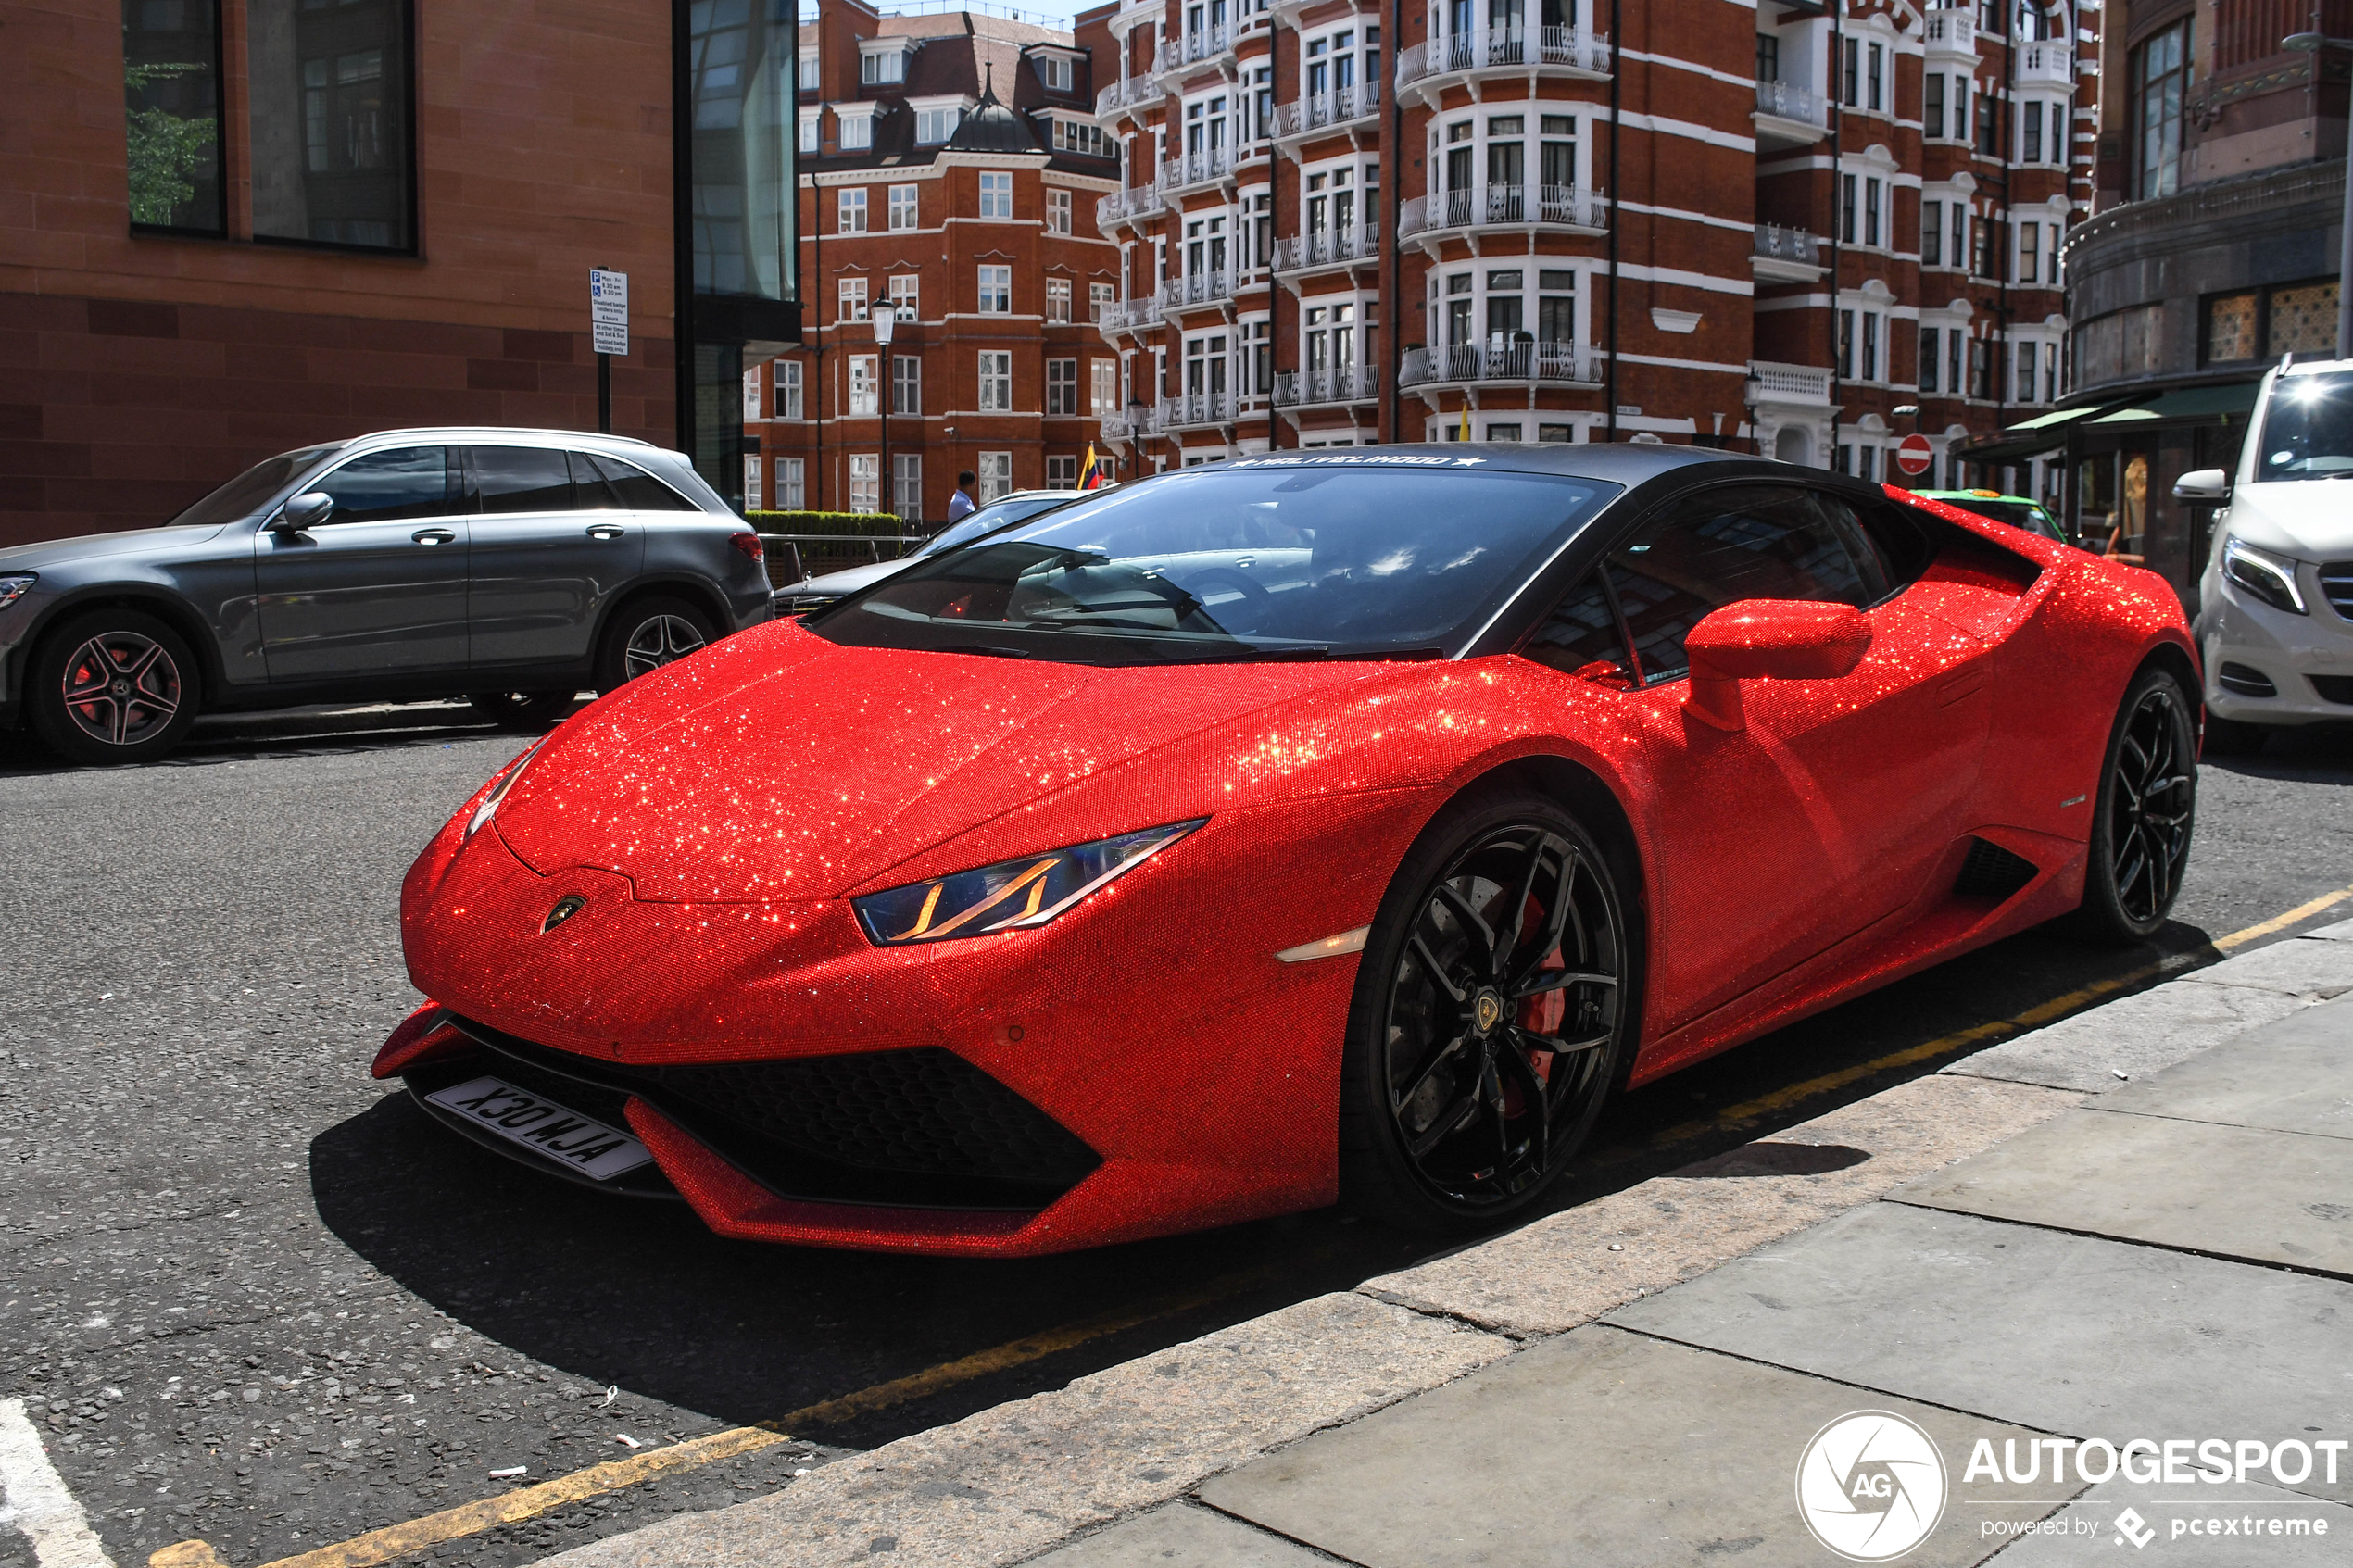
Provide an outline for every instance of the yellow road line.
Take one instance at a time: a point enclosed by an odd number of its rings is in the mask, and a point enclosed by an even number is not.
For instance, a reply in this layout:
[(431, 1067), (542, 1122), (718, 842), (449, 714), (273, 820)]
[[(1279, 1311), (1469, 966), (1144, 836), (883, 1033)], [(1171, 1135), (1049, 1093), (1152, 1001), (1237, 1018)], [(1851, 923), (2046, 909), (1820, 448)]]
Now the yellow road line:
[[(754, 1426), (726, 1429), (437, 1512), (271, 1562), (265, 1568), (367, 1568), (669, 1473), (758, 1451), (789, 1438), (792, 1428), (828, 1425), (918, 1399), (1237, 1294), (1272, 1275), (1274, 1264), (1227, 1275), (1192, 1292), (1176, 1293), (1015, 1340), (797, 1411)], [(1959, 1052), (1961, 1047), (2049, 1022), (2122, 988), (2196, 961), (2196, 955), (2178, 955), (2083, 986), (2001, 1021), (1982, 1023), (1771, 1092), (1653, 1136), (1654, 1145), (1667, 1145), (1755, 1123), (1798, 1103), (1877, 1073)], [(2350, 885), (2213, 941), (2212, 949), (2224, 952), (2286, 928), (2353, 897)], [(226, 1568), (216, 1550), (198, 1539), (166, 1546), (150, 1555), (149, 1568)]]

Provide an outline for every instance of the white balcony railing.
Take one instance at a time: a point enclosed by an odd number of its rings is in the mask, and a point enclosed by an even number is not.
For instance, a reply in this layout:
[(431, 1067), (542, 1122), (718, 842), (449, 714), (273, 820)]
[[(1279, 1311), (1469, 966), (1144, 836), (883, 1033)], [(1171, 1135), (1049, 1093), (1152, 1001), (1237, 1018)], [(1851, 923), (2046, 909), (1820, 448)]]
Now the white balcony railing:
[(1236, 418), (1236, 400), (1229, 391), (1211, 391), (1187, 394), (1163, 399), (1156, 409), (1157, 425), (1163, 430), (1228, 423)]
[(1276, 372), (1273, 399), (1277, 407), (1296, 407), (1370, 401), (1378, 398), (1380, 388), (1379, 368), (1368, 365), (1332, 369), (1317, 369)]
[(1759, 223), (1755, 226), (1754, 255), (1759, 257), (1786, 260), (1814, 266), (1823, 265), (1822, 249), (1823, 242), (1810, 232), (1776, 224)]
[(1754, 391), (1753, 400), (1825, 406), (1830, 402), (1831, 374), (1826, 368), (1768, 362), (1752, 362), (1749, 366)]
[(1602, 379), (1600, 358), (1590, 346), (1572, 343), (1523, 340), (1418, 347), (1406, 350), (1401, 364), (1400, 385), (1404, 388), (1433, 383), (1512, 382), (1598, 384)]
[(1103, 89), (1097, 96), (1096, 116), (1100, 118), (1157, 101), (1163, 96), (1163, 91), (1155, 77), (1139, 76), (1124, 79)]
[(1950, 7), (1930, 11), (1926, 18), (1923, 36), (1926, 51), (1931, 55), (1942, 54), (1976, 56), (1976, 21), (1973, 12), (1969, 8)]
[(1379, 257), (1378, 225), (1367, 222), (1345, 230), (1336, 230), (1281, 239), (1277, 244), (1277, 266), (1279, 270), (1291, 271), (1374, 260)]
[(1161, 286), (1159, 301), (1163, 310), (1191, 308), (1218, 304), (1232, 299), (1234, 274), (1222, 270), (1203, 271), (1165, 279)]
[(1157, 294), (1138, 298), (1119, 299), (1106, 303), (1095, 323), (1100, 332), (1108, 339), (1122, 332), (1130, 332), (1145, 326), (1156, 326), (1159, 321), (1159, 309)]
[(1758, 81), (1756, 84), (1757, 112), (1819, 127), (1827, 124), (1821, 99), (1812, 89), (1790, 82)]
[(1426, 78), (1492, 69), (1568, 69), (1605, 76), (1610, 66), (1608, 35), (1568, 27), (1543, 27), (1532, 30), (1516, 27), (1478, 29), (1442, 34), (1407, 48), (1399, 56), (1396, 82), (1401, 88)]
[(1537, 186), (1489, 184), (1439, 192), (1405, 202), (1400, 224), (1400, 238), (1429, 232), (1482, 226), (1557, 226), (1602, 232), (1607, 228), (1607, 202), (1599, 192), (1570, 186)]
[(1163, 42), (1156, 52), (1154, 72), (1163, 74), (1214, 60), (1231, 52), (1233, 42), (1232, 24), (1218, 22), (1200, 31), (1188, 33)]
[(1099, 198), (1096, 212), (1098, 227), (1102, 229), (1123, 220), (1160, 211), (1165, 206), (1162, 190), (1156, 183), (1118, 191)]
[(2074, 85), (2076, 57), (2073, 44), (2063, 42), (2042, 42), (2020, 45), (2016, 80), (2022, 83)]
[(1159, 171), (1158, 189), (1166, 194), (1216, 182), (1227, 177), (1233, 168), (1229, 149), (1220, 146), (1181, 154), (1164, 159)]
[(1380, 107), (1379, 83), (1374, 81), (1275, 106), (1275, 134), (1281, 139), (1294, 138), (1378, 114)]

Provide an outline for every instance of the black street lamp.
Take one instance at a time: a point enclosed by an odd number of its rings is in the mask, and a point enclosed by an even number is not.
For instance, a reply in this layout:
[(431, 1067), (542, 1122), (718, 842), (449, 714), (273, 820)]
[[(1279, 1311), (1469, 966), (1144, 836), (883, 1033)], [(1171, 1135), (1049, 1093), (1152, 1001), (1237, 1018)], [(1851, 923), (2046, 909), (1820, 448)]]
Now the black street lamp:
[(880, 491), (886, 513), (899, 519), (895, 476), (890, 455), (890, 417), (895, 397), (895, 370), (889, 349), (893, 339), (898, 311), (895, 301), (886, 301), (872, 320), (875, 340), (879, 349), (877, 388), (881, 437), (881, 475)]

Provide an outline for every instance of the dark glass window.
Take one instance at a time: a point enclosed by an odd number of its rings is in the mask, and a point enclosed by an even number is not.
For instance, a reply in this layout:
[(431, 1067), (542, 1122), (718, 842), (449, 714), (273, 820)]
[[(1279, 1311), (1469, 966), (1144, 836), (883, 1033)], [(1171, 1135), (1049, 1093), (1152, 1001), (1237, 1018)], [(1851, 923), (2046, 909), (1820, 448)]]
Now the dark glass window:
[(471, 449), (473, 471), (482, 513), (522, 513), (569, 510), (573, 506), (571, 475), (565, 453), (558, 449), (507, 446), (480, 446)]
[(2145, 199), (2172, 194), (2179, 190), (2184, 104), (2190, 70), (2190, 20), (2186, 18), (2149, 38), (2134, 51), (2128, 80), (2131, 107), (2130, 128), (2134, 140), (2132, 196)]
[(1864, 606), (1883, 597), (1889, 584), (1884, 562), (1843, 504), (1829, 505), (1810, 492), (1792, 486), (1748, 485), (1714, 489), (1681, 502), (1611, 554), (1607, 566), (1631, 633), (1643, 678), (1652, 682), (1680, 676), (1689, 668), (1683, 640), (1701, 619), (1723, 606), (1747, 599), (1813, 599)]
[(1631, 679), (1624, 636), (1597, 570), (1569, 593), (1541, 625), (1522, 651), (1529, 659), (1568, 674), (1600, 664), (1622, 679)]
[(256, 237), (399, 251), (412, 249), (409, 11), (405, 0), (250, 0), (247, 15), (253, 229)]
[(325, 521), (328, 525), (444, 516), (459, 509), (451, 504), (447, 449), (438, 445), (389, 449), (359, 456), (333, 471), (313, 487), (333, 498), (334, 509)]
[(619, 509), (623, 505), (589, 455), (579, 452), (566, 453), (573, 491), (573, 508), (583, 510)]
[(1945, 135), (1945, 77), (1941, 73), (1930, 73), (1924, 77), (1924, 136), (1940, 139)]
[[(677, 492), (638, 468), (605, 454), (586, 458), (601, 472), (618, 504), (625, 508), (641, 511), (698, 509)], [(575, 463), (581, 460), (583, 455), (574, 454)]]
[(1765, 82), (1780, 82), (1780, 39), (1776, 34), (1759, 33), (1756, 37), (1756, 51), (1755, 70), (1756, 80)]
[(220, 33), (215, 0), (124, 0), (122, 12), (130, 220), (133, 226), (219, 234), (224, 232), (220, 144)]

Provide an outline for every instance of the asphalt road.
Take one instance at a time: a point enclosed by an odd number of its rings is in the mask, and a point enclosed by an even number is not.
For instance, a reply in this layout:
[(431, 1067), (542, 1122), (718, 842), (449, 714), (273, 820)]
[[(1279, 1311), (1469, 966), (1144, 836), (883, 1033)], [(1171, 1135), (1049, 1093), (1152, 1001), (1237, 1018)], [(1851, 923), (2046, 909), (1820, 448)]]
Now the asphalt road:
[[(0, 1399), (23, 1397), (62, 1474), (124, 1568), (168, 1543), (200, 1537), (245, 1568), (520, 1485), (490, 1473), (522, 1464), (528, 1483), (715, 1428), (774, 1419), (977, 1355), (916, 1386), (786, 1424), (812, 1437), (559, 1510), (405, 1560), (514, 1564), (598, 1535), (789, 1484), (793, 1471), (1399, 1265), (1417, 1252), (1403, 1239), (1323, 1213), (1069, 1258), (1014, 1263), (934, 1261), (761, 1248), (711, 1237), (680, 1206), (612, 1200), (522, 1172), (440, 1131), (365, 1072), (376, 1044), (415, 1001), (397, 961), (396, 881), (427, 834), (521, 745), (446, 707), (209, 722), (177, 760), (132, 771), (74, 771), (0, 742)], [(1931, 972), (1628, 1098), (1564, 1202), (1624, 1185), (1756, 1135), (1757, 1124), (1709, 1124), (1718, 1111), (2118, 975), (2353, 884), (2353, 734), (2310, 734), (2202, 769), (2200, 828), (2176, 922), (2149, 951), (2100, 950), (2039, 931)], [(1778, 1109), (1765, 1127), (1803, 1120), (1935, 1062), (1856, 1076)], [(32, 1562), (27, 1541), (0, 1524), (0, 1568)]]

